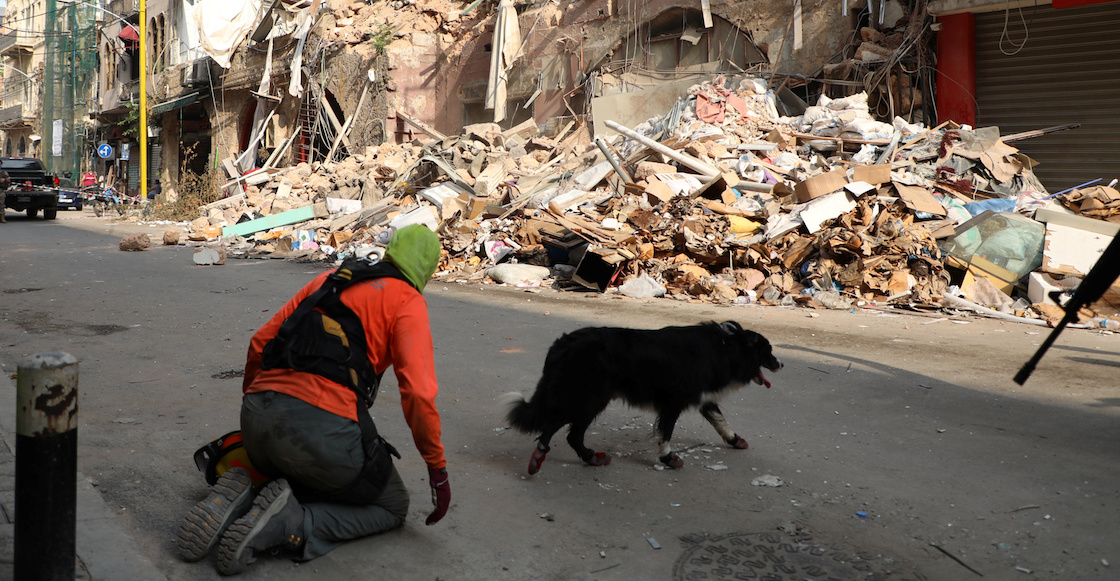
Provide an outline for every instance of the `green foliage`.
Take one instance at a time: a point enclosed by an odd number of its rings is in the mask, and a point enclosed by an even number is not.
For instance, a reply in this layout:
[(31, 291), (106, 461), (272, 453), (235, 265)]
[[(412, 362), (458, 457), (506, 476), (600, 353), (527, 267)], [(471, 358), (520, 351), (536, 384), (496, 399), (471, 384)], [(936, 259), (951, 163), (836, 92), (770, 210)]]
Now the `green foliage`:
[[(138, 142), (140, 138), (139, 126), (140, 124), (140, 117), (139, 104), (135, 102), (126, 104), (127, 112), (123, 119), (115, 124), (118, 126), (124, 128), (123, 134)], [(147, 120), (150, 127), (159, 127), (158, 120), (151, 115), (151, 107), (149, 104)]]
[[(149, 204), (152, 219), (176, 221), (188, 221), (199, 217), (199, 208), (222, 198), (223, 193), (221, 187), (225, 178), (225, 172), (217, 168), (211, 168), (201, 175), (188, 169), (189, 161), (196, 155), (193, 147), (184, 152), (183, 167), (177, 187), (178, 198), (173, 202), (167, 203)], [(165, 193), (167, 188), (165, 183)]]
[(382, 23), (371, 37), (371, 41), (378, 54), (383, 54), (387, 46), (394, 39), (395, 30), (393, 26), (387, 23)]

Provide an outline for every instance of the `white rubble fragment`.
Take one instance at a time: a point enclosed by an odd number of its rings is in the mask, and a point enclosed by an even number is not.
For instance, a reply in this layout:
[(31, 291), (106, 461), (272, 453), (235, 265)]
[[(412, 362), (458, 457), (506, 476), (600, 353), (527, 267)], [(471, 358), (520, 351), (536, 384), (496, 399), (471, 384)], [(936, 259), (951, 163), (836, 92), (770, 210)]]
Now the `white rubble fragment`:
[(752, 485), (757, 486), (780, 487), (785, 483), (778, 477), (770, 474), (766, 474), (752, 480)]

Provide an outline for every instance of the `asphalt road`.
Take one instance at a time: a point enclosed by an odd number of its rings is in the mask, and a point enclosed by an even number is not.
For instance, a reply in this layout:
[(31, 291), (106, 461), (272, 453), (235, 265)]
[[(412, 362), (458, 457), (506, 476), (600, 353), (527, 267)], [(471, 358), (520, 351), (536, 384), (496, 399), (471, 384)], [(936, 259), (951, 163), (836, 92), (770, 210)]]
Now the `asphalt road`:
[[(1113, 579), (1120, 564), (1120, 510), (1117, 438), (1120, 425), (1120, 336), (1067, 329), (1024, 387), (1010, 379), (1049, 332), (1046, 328), (966, 316), (869, 308), (855, 312), (705, 304), (434, 281), (428, 287), (453, 502), (448, 517), (432, 528), (422, 524), (430, 505), (423, 462), (409, 440), (391, 373), (373, 410), (379, 427), (404, 453), (397, 465), (414, 495), (408, 522), (398, 531), (348, 544), (308, 564), (267, 557), (250, 568), (244, 579), (714, 579), (770, 573), (777, 579), (1024, 579)], [(291, 294), (327, 265), (274, 260), (231, 260), (222, 266), (195, 266), (191, 247), (159, 245), (165, 226), (117, 225), (86, 213), (64, 213), (51, 222), (14, 215), (0, 229), (0, 365), (11, 374), (24, 356), (58, 349), (80, 359), (79, 470), (89, 478), (143, 551), (170, 580), (216, 579), (210, 562), (183, 563), (174, 556), (174, 531), (183, 513), (205, 495), (205, 484), (190, 458), (199, 444), (237, 427), (241, 370), (248, 338)], [(588, 433), (589, 446), (615, 456), (609, 467), (584, 467), (559, 437), (539, 474), (525, 475), (533, 439), (507, 429), (496, 398), (512, 389), (531, 394), (549, 344), (563, 332), (590, 325), (658, 326), (730, 319), (767, 336), (786, 365), (769, 390), (756, 386), (728, 397), (722, 406), (733, 428), (750, 442), (750, 450), (729, 449), (695, 411), (683, 415), (673, 441), (687, 463), (682, 470), (658, 469), (650, 414), (612, 404)], [(145, 252), (121, 252), (117, 242), (131, 231), (147, 231), (157, 244)]]

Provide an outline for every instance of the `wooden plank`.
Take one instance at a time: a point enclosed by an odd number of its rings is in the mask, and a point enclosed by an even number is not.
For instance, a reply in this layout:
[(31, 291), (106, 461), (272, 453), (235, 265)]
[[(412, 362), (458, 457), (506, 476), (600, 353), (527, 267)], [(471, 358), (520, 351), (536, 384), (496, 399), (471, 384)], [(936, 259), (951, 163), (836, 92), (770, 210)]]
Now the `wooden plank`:
[(294, 224), (329, 215), (324, 203), (304, 206), (280, 213), (222, 228), (222, 237), (237, 236), (243, 236), (281, 226)]
[(283, 146), (275, 151), (265, 163), (265, 168), (271, 168), (282, 159), (292, 144), (301, 134), (303, 128), (297, 128)]
[(259, 126), (255, 127), (255, 135), (241, 155), (236, 159), (240, 167), (246, 167), (248, 159), (255, 155), (258, 145), (265, 135), (268, 124), (276, 112), (276, 108), (273, 108)]
[(429, 136), (442, 141), (448, 137), (425, 123), (406, 114), (402, 111), (397, 110), (397, 115), (411, 125), (412, 125)]
[[(345, 139), (348, 140), (347, 135), (353, 120), (361, 110), (368, 94), (369, 85), (367, 84), (363, 89), (359, 102), (355, 110), (349, 117), (341, 129), (339, 134), (336, 138), (326, 158), (328, 161), (332, 160), (340, 142)], [(349, 149), (349, 143), (347, 145)]]
[(241, 173), (236, 167), (234, 158), (227, 158), (222, 160), (222, 164), (230, 178), (238, 178), (243, 177)]
[(245, 191), (244, 187), (239, 184), (243, 178), (240, 171), (236, 167), (234, 158), (227, 158), (222, 160), (222, 165), (229, 176), (235, 179), (222, 187), (228, 196), (230, 193), (228, 189), (225, 189), (238, 184), (238, 191), (243, 194)]
[[(320, 104), (337, 133), (342, 134), (342, 123), (337, 118), (332, 108), (324, 95), (320, 93)], [(343, 136), (343, 143), (350, 149), (350, 143), (347, 137)]]

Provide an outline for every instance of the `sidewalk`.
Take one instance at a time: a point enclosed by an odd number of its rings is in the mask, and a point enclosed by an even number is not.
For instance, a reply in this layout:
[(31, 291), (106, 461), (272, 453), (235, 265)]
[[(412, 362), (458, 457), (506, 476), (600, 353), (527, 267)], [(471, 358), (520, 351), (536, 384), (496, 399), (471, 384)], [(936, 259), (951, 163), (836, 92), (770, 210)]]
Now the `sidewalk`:
[[(77, 475), (76, 518), (76, 580), (113, 581), (125, 579), (139, 579), (159, 581), (167, 579), (141, 552), (133, 538), (125, 531), (120, 522), (89, 481), (79, 471)], [(0, 498), (0, 581), (14, 580), (15, 487), (16, 463), (16, 428), (15, 405), (16, 400), (15, 367), (5, 365), (2, 372), (12, 379), (0, 381), (0, 401), (8, 402), (0, 407)]]

